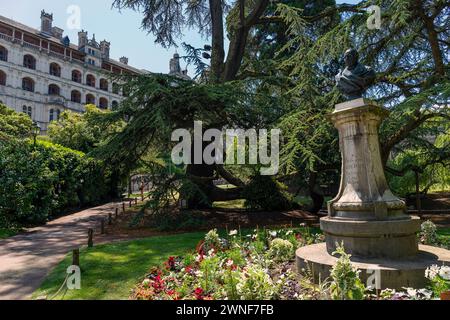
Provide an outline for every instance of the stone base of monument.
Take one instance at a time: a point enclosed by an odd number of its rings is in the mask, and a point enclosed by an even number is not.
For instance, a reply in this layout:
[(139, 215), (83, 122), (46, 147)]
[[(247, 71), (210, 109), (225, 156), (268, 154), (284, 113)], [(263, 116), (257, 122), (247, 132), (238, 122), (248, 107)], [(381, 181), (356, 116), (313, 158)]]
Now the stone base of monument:
[[(356, 257), (351, 257), (352, 265), (361, 271), (360, 278), (365, 285), (370, 277), (379, 277), (378, 289), (384, 289), (388, 288), (400, 290), (404, 287), (421, 288), (426, 288), (428, 284), (425, 275), (425, 269), (432, 265), (450, 265), (450, 251), (440, 248), (420, 245), (418, 254), (410, 257), (397, 259), (375, 258), (367, 258), (359, 259)], [(297, 250), (296, 256), (297, 268), (301, 274), (308, 270), (313, 277), (314, 283), (324, 282), (330, 275), (331, 268), (337, 263), (338, 258), (329, 254), (325, 243), (303, 247)], [(369, 283), (377, 283), (373, 281)]]

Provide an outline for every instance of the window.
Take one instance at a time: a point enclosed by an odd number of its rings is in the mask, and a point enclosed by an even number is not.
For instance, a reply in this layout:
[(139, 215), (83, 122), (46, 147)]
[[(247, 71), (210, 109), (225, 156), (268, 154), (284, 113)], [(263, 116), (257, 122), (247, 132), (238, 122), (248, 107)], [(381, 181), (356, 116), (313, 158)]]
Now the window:
[(93, 87), (97, 86), (96, 85), (96, 80), (94, 76), (89, 74), (88, 76), (87, 74), (86, 81), (86, 85)]
[(108, 101), (107, 99), (102, 97), (102, 98), (99, 99), (99, 107), (102, 109), (107, 109), (108, 107)]
[(60, 116), (61, 112), (58, 108), (56, 112), (57, 116), (57, 120), (61, 119), (60, 118)]
[(24, 104), (23, 109), (23, 113), (28, 115), (31, 119), (32, 115), (32, 107), (30, 106), (25, 106)]
[(49, 71), (50, 75), (56, 76), (57, 77), (61, 77), (61, 67), (56, 63), (51, 63), (50, 66)]
[(49, 122), (53, 121), (54, 119), (54, 109), (50, 109), (49, 114)]
[(116, 111), (119, 105), (117, 101), (113, 101), (112, 104), (112, 108), (113, 112), (115, 109)]
[(6, 61), (4, 62), (8, 61), (8, 53), (7, 49), (1, 46), (0, 47), (0, 60), (2, 61)]
[(60, 89), (57, 85), (53, 84), (51, 84), (50, 86), (49, 84), (48, 90), (48, 94), (51, 95), (60, 95)]
[(2, 86), (6, 86), (6, 73), (0, 70), (0, 85)]
[(79, 91), (75, 90), (74, 89), (71, 93), (71, 100), (72, 102), (81, 103), (81, 93)]
[(119, 84), (115, 83), (113, 83), (112, 86), (112, 92), (115, 94), (119, 94), (120, 90), (120, 88)]
[(23, 66), (27, 68), (35, 70), (36, 68), (36, 60), (33, 56), (29, 55), (25, 55), (23, 61)]
[(30, 78), (23, 78), (22, 83), (22, 89), (26, 91), (33, 92), (34, 92), (35, 88), (34, 81)]
[(72, 81), (79, 83), (83, 82), (82, 81), (82, 77), (81, 72), (77, 70), (73, 70), (72, 73)]
[(104, 91), (108, 91), (108, 88), (109, 84), (107, 80), (105, 79), (100, 79), (100, 89)]
[(122, 95), (125, 97), (129, 97), (130, 93), (130, 92), (129, 88), (125, 87), (123, 87), (122, 90)]
[(95, 101), (95, 96), (91, 95), (93, 94), (90, 94), (86, 95), (86, 104), (94, 104), (94, 106), (96, 102)]

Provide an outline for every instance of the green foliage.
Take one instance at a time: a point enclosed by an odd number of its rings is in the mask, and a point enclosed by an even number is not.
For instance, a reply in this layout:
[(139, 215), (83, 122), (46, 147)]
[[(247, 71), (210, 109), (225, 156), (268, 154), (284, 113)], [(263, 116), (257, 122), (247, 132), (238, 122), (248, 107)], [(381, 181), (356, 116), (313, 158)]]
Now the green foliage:
[(428, 220), (421, 224), (421, 230), (420, 234), (421, 238), (421, 242), (426, 245), (434, 245), (436, 244), (438, 239), (437, 234), (437, 227), (432, 221)]
[(291, 261), (294, 257), (294, 255), (295, 249), (293, 245), (290, 241), (278, 238), (275, 239), (270, 242), (270, 247), (268, 253), (268, 257), (272, 259), (276, 262), (286, 262)]
[(439, 298), (441, 293), (445, 292), (450, 291), (450, 266), (442, 266), (434, 265), (430, 267), (425, 271), (425, 277), (430, 280), (430, 286), (436, 298)]
[(350, 259), (351, 255), (347, 254), (342, 245), (332, 254), (340, 256), (337, 262), (333, 267), (331, 271), (331, 276), (332, 282), (330, 286), (331, 295), (334, 300), (361, 300), (364, 298), (365, 288), (359, 277), (359, 271), (352, 266)]
[(212, 249), (217, 250), (221, 246), (219, 234), (218, 235), (217, 229), (214, 229), (210, 231), (205, 235), (204, 244), (204, 248), (202, 249), (206, 252), (207, 252)]
[(389, 182), (392, 189), (397, 193), (404, 196), (415, 193), (415, 184), (416, 180), (415, 173), (410, 169), (415, 168), (419, 169), (419, 184), (421, 192), (450, 190), (450, 159), (448, 155), (450, 154), (449, 148), (450, 144), (450, 128), (444, 133), (440, 135), (437, 131), (437, 136), (433, 144), (427, 140), (427, 136), (423, 137), (423, 141), (414, 145), (406, 144), (401, 152), (394, 159), (389, 162), (389, 166), (400, 171), (405, 171), (403, 176), (389, 175)]
[(96, 117), (108, 111), (99, 110), (95, 105), (86, 105), (86, 112), (82, 114), (69, 111), (66, 111), (62, 113), (58, 121), (53, 121), (49, 126), (48, 131), (48, 135), (51, 141), (55, 143), (69, 148), (87, 153), (91, 151), (102, 141), (107, 137), (118, 130), (122, 125), (121, 121), (105, 130), (105, 128), (98, 125), (95, 121)]
[(39, 141), (35, 144), (27, 140), (18, 140), (7, 142), (0, 142), (0, 225), (24, 225), (44, 223), (50, 218), (62, 213), (66, 209), (97, 203), (106, 197), (109, 193), (107, 175), (99, 161), (86, 157), (83, 153), (44, 141)]
[(291, 196), (286, 191), (286, 187), (279, 182), (275, 181), (272, 177), (257, 175), (252, 177), (249, 183), (245, 187), (242, 194), (246, 200), (245, 205), (248, 208), (255, 210), (267, 210), (271, 211), (276, 210), (283, 210), (291, 208), (292, 204)]
[(24, 138), (32, 136), (32, 129), (33, 125), (32, 121), (30, 117), (23, 113), (18, 113), (4, 105), (5, 104), (0, 104), (0, 140), (13, 139), (17, 139)]
[(254, 264), (247, 267), (242, 273), (236, 285), (237, 292), (242, 300), (271, 300), (277, 292), (276, 291), (276, 285), (275, 285), (267, 271), (258, 264)]

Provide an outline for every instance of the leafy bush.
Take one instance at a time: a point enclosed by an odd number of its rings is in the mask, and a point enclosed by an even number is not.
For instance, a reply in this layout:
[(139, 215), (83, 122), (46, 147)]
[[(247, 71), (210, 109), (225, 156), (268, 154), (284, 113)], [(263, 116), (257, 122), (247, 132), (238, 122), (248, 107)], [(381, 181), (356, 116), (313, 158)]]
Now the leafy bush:
[(257, 176), (252, 177), (250, 183), (245, 188), (243, 192), (243, 196), (246, 200), (245, 205), (248, 208), (254, 210), (266, 210), (270, 211), (291, 209), (292, 205), (292, 197), (287, 193), (287, 187), (268, 176), (255, 175)]
[(365, 295), (365, 288), (359, 277), (359, 271), (352, 266), (350, 259), (351, 255), (347, 254), (342, 246), (339, 246), (333, 254), (334, 255), (340, 255), (340, 257), (336, 264), (332, 267), (331, 274), (332, 282), (330, 287), (331, 295), (334, 300), (362, 300)]
[(273, 259), (273, 261), (278, 262), (286, 262), (292, 260), (294, 256), (295, 249), (293, 245), (290, 241), (278, 238), (275, 239), (271, 241), (269, 252), (268, 250), (268, 257)]
[(39, 224), (43, 223), (67, 209), (97, 203), (106, 198), (110, 192), (107, 172), (99, 161), (87, 157), (83, 153), (44, 141), (39, 141), (35, 144), (28, 140), (12, 140), (0, 142), (0, 224), (5, 226)]
[(237, 291), (238, 295), (243, 300), (271, 300), (277, 292), (274, 283), (266, 270), (257, 264), (253, 264), (243, 269), (243, 271), (236, 286)]
[(438, 239), (437, 232), (437, 228), (436, 226), (433, 222), (428, 220), (421, 224), (421, 232), (420, 234), (422, 243), (428, 245), (433, 245), (437, 243)]
[(439, 297), (441, 293), (445, 292), (450, 290), (450, 266), (444, 266), (440, 267), (436, 265), (434, 265), (426, 269), (425, 276), (431, 281), (431, 288), (435, 296), (435, 297)]
[(32, 134), (32, 129), (33, 125), (32, 121), (29, 116), (23, 113), (18, 113), (4, 105), (0, 103), (0, 140), (9, 140), (13, 139), (30, 137)]

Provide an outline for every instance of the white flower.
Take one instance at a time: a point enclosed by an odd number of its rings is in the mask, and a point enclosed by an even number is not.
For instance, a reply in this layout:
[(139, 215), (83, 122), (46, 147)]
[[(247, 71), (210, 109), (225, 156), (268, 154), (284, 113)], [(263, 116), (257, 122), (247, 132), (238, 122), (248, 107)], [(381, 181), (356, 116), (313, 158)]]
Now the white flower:
[(202, 260), (202, 256), (201, 255), (197, 255), (195, 259), (196, 262), (200, 262)]
[(439, 266), (435, 265), (432, 265), (432, 266), (426, 269), (425, 273), (425, 277), (431, 280), (432, 280), (438, 275), (440, 270)]
[(203, 272), (199, 270), (196, 270), (195, 272), (195, 276), (199, 278), (203, 277)]
[(208, 251), (208, 256), (212, 257), (213, 256), (214, 256), (215, 251), (216, 250), (212, 249)]
[(228, 267), (232, 267), (234, 265), (234, 261), (231, 259), (230, 259), (226, 262), (226, 266)]
[(417, 293), (417, 290), (412, 288), (405, 288), (407, 292), (407, 294), (411, 297), (416, 297)]
[(277, 232), (275, 231), (269, 231), (269, 235), (273, 237), (276, 237), (277, 236)]
[(433, 292), (429, 290), (425, 289), (419, 289), (418, 292), (420, 295), (424, 296), (427, 300), (432, 298)]
[(440, 268), (439, 272), (439, 276), (446, 280), (450, 280), (450, 267), (446, 266), (444, 266)]
[(238, 230), (231, 230), (229, 234), (229, 236), (234, 236), (238, 234)]
[(294, 233), (292, 232), (294, 231), (290, 230), (286, 232), (286, 235), (290, 235)]

